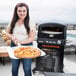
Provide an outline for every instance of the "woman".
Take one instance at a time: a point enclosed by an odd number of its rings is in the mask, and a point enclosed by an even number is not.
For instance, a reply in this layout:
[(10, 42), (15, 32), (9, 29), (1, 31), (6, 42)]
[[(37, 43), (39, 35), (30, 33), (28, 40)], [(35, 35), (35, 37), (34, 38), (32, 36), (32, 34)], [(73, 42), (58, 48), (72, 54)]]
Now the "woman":
[[(11, 47), (13, 47), (17, 45), (17, 43), (20, 43), (22, 45), (28, 45), (26, 46), (32, 45), (33, 40), (34, 42), (35, 36), (35, 28), (36, 28), (34, 23), (31, 22), (29, 18), (29, 10), (28, 6), (24, 3), (18, 3), (15, 7), (13, 16), (12, 20), (10, 24), (7, 28), (7, 34), (11, 39)], [(25, 76), (32, 76), (31, 71), (31, 67), (32, 59), (28, 58), (29, 59), (24, 58), (22, 59), (11, 59), (12, 63), (12, 76), (18, 76), (18, 71), (20, 63), (20, 61), (22, 61), (23, 67), (24, 72)]]

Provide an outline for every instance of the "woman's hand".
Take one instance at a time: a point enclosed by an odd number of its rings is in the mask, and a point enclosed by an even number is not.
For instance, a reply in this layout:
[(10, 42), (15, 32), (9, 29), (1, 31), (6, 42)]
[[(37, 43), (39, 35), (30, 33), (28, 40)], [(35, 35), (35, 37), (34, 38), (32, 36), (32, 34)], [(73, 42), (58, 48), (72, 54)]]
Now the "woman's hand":
[(12, 37), (11, 38), (14, 43), (14, 44), (18, 45), (19, 41), (17, 38), (12, 35)]
[(19, 42), (19, 40), (14, 36), (12, 34), (6, 33), (6, 34), (14, 43), (15, 44), (17, 45)]

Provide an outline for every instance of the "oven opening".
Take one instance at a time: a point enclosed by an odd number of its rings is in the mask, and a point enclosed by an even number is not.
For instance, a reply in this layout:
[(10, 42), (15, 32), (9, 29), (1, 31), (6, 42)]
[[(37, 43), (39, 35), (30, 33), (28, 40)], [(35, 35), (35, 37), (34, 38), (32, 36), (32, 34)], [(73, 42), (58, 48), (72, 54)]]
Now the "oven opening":
[(61, 28), (57, 27), (42, 27), (41, 30), (42, 33), (51, 34), (62, 34), (63, 33)]

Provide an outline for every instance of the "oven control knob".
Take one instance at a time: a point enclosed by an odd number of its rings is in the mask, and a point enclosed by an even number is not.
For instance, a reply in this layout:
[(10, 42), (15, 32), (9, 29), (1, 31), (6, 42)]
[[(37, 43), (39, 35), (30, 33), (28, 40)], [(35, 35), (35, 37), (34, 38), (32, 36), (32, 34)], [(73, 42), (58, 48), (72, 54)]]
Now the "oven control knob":
[(59, 40), (58, 39), (57, 44), (61, 44), (61, 40)]
[(49, 41), (46, 41), (46, 43), (49, 43)]
[(43, 41), (38, 41), (39, 43), (43, 43)]
[(53, 40), (53, 44), (56, 44), (55, 40), (54, 42)]
[(50, 44), (54, 42), (50, 41), (49, 41)]

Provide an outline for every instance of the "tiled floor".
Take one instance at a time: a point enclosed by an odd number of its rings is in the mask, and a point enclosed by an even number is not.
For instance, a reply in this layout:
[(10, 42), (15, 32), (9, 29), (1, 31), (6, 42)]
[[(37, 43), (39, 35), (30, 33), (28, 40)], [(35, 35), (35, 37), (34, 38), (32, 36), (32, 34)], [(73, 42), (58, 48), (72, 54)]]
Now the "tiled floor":
[(76, 68), (75, 70), (76, 66), (76, 54), (74, 55), (65, 55), (64, 62), (64, 71), (67, 73), (76, 73)]
[[(0, 65), (0, 76), (11, 76), (11, 61), (8, 59), (6, 59), (6, 64), (4, 66), (1, 62)], [(23, 68), (22, 67), (22, 62), (20, 65), (19, 72), (19, 76), (24, 76)], [(34, 74), (32, 73), (33, 76), (43, 76), (45, 75), (41, 72), (38, 72), (38, 71)], [(35, 62), (33, 62), (32, 65), (32, 70), (34, 68)]]
[[(76, 69), (75, 71), (76, 65), (76, 55), (66, 55), (64, 59), (64, 69), (65, 73), (76, 73)], [(11, 76), (11, 64), (10, 59), (6, 59), (6, 63), (4, 67), (2, 63), (0, 63), (0, 76)], [(22, 65), (21, 63), (20, 65), (19, 72), (19, 76), (24, 76)], [(45, 75), (41, 72), (37, 71), (34, 75), (32, 72), (33, 76), (43, 76)], [(33, 62), (32, 65), (32, 70), (35, 66), (35, 62)]]

